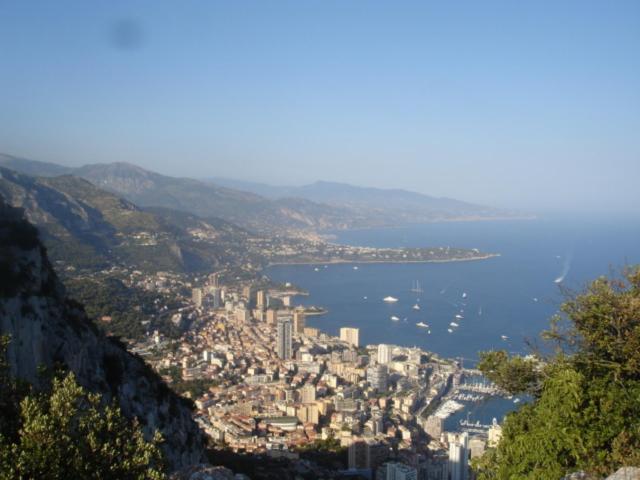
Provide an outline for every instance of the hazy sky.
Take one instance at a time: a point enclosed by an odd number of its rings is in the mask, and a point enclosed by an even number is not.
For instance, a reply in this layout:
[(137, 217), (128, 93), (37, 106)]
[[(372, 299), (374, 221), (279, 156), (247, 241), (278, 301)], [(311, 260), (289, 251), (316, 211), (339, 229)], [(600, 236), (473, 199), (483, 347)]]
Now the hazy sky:
[(442, 1), (438, 2), (276, 1), (181, 2), (137, 1), (12, 1), (0, 2), (0, 152), (71, 165), (100, 162), (127, 161), (168, 174), (190, 176), (223, 176), (280, 184), (299, 184), (322, 179), (385, 187), (398, 187), (506, 207), (572, 209), (577, 208), (640, 209), (640, 1)]

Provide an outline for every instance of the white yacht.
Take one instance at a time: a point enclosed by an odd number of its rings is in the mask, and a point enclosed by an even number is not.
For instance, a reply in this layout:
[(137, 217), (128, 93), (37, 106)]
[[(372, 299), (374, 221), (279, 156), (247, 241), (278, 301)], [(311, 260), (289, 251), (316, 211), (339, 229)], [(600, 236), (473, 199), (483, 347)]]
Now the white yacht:
[(383, 301), (389, 303), (393, 303), (398, 302), (398, 299), (392, 296), (388, 296), (384, 298)]
[(394, 315), (395, 316), (391, 316), (390, 319), (395, 322), (399, 321), (400, 319), (400, 318)]
[(420, 322), (416, 323), (416, 326), (424, 328), (428, 328), (429, 326), (429, 325), (423, 322)]

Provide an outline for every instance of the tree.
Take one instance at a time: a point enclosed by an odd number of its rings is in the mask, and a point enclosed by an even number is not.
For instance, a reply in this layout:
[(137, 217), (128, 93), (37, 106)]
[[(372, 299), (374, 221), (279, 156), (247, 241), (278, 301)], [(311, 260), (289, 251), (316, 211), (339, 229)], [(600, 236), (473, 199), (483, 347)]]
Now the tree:
[[(49, 389), (39, 392), (32, 389), (16, 404), (19, 394), (15, 382), (8, 375), (8, 366), (5, 362), (0, 364), (0, 379), (3, 383), (0, 393), (0, 403), (3, 408), (0, 419), (0, 479), (48, 478), (55, 479), (108, 479), (155, 480), (164, 478), (162, 471), (162, 457), (158, 446), (162, 439), (158, 432), (152, 441), (146, 441), (137, 421), (129, 422), (115, 404), (103, 406), (100, 395), (86, 392), (76, 381), (73, 373), (54, 378)], [(8, 413), (16, 414), (12, 422)]]
[(474, 463), (480, 479), (557, 479), (568, 473), (580, 470), (599, 476), (610, 474), (621, 466), (640, 466), (640, 268), (627, 269), (619, 279), (600, 278), (590, 284), (584, 292), (569, 296), (561, 308), (561, 315), (552, 318), (551, 329), (542, 336), (556, 346), (551, 355), (538, 354), (535, 358), (510, 357), (504, 352), (488, 352), (481, 355), (480, 369), (493, 381), (511, 393), (527, 392), (534, 400), (506, 417), (499, 445)]

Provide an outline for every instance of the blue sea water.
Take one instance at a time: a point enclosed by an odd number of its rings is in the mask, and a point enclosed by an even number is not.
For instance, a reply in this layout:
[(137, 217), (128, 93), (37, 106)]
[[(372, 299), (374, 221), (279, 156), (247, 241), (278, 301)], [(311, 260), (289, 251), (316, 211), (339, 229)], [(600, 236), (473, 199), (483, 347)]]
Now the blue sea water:
[[(541, 331), (548, 327), (550, 317), (557, 312), (563, 298), (560, 286), (579, 290), (590, 280), (625, 266), (640, 263), (640, 218), (619, 216), (573, 217), (549, 217), (531, 220), (439, 223), (398, 228), (336, 232), (336, 243), (380, 247), (448, 246), (478, 249), (501, 256), (479, 261), (414, 264), (359, 264), (357, 270), (350, 264), (277, 266), (268, 269), (267, 274), (276, 281), (289, 282), (308, 290), (309, 296), (296, 298), (299, 304), (319, 305), (328, 308), (328, 314), (309, 318), (307, 323), (331, 334), (337, 334), (341, 326), (359, 327), (361, 344), (386, 343), (420, 347), (446, 357), (463, 357), (468, 363), (476, 360), (478, 351), (501, 348), (514, 352), (527, 352), (526, 341), (536, 341)], [(395, 305), (381, 301), (387, 295), (400, 299)], [(424, 293), (417, 294), (410, 291), (417, 280)], [(417, 321), (430, 325), (429, 329), (416, 327)], [(401, 319), (396, 322), (390, 320), (392, 315)], [(561, 285), (554, 281), (563, 275)], [(452, 320), (460, 327), (450, 327)], [(411, 308), (417, 303), (421, 310)], [(465, 317), (456, 320), (455, 314)]]
[[(501, 256), (479, 261), (415, 264), (359, 264), (319, 265), (273, 266), (266, 272), (273, 280), (292, 283), (309, 291), (309, 297), (297, 297), (298, 304), (323, 306), (329, 310), (326, 315), (308, 318), (307, 324), (337, 336), (340, 326), (359, 327), (361, 344), (388, 343), (407, 346), (417, 346), (445, 357), (461, 357), (467, 366), (476, 362), (479, 350), (505, 349), (511, 352), (527, 353), (527, 342), (537, 342), (541, 331), (548, 327), (550, 317), (557, 312), (563, 299), (561, 287), (576, 290), (583, 288), (590, 280), (628, 265), (640, 264), (640, 218), (636, 216), (551, 216), (530, 220), (439, 223), (388, 229), (378, 229), (335, 232), (337, 243), (379, 247), (406, 247), (445, 246), (480, 249)], [(477, 419), (487, 423), (497, 410), (480, 405)], [(417, 294), (410, 291), (417, 280), (424, 293)], [(400, 300), (393, 305), (382, 301), (387, 295)], [(428, 323), (429, 329), (417, 327), (416, 322)], [(400, 318), (397, 322), (391, 321), (391, 315)], [(451, 321), (458, 323), (458, 327), (451, 327)], [(417, 303), (421, 310), (411, 308)], [(555, 282), (561, 276), (562, 283)]]

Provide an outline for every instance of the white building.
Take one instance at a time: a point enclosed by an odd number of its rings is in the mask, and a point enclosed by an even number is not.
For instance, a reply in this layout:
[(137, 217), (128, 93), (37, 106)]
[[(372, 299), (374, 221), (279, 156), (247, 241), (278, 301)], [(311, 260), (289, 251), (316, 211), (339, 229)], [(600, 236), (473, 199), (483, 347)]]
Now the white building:
[(340, 330), (340, 340), (350, 344), (355, 347), (359, 347), (359, 329), (350, 327), (341, 327)]
[(379, 344), (378, 346), (377, 357), (377, 362), (380, 364), (387, 364), (391, 359), (391, 353), (392, 349), (391, 346), (384, 344)]
[(449, 471), (451, 480), (468, 480), (468, 459), (469, 455), (468, 440), (468, 434), (464, 432), (460, 434), (454, 434), (450, 433), (448, 438), (449, 444)]

